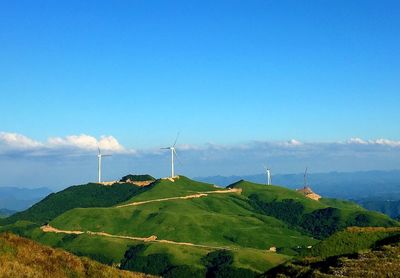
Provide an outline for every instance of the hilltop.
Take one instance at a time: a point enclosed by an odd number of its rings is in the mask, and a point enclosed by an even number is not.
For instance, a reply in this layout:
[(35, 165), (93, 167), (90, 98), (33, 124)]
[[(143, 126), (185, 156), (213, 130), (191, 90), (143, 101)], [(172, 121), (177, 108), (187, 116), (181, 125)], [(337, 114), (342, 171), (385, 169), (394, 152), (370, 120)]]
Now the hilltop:
[(116, 184), (112, 186), (105, 186), (95, 183), (91, 183), (84, 185), (72, 186), (57, 193), (52, 193), (39, 202), (23, 212), (19, 212), (0, 222), (0, 224), (10, 224), (22, 220), (26, 220), (41, 224), (49, 221), (62, 213), (74, 208), (99, 207), (108, 207), (117, 204), (126, 200), (143, 190), (140, 186), (136, 186), (129, 183)]
[[(104, 263), (126, 265), (129, 269), (159, 275), (175, 275), (184, 273), (191, 276), (204, 276), (204, 272), (215, 271), (214, 266), (210, 267), (209, 256), (226, 256), (229, 264), (218, 270), (222, 273), (245, 273), (250, 276), (262, 273), (305, 252), (310, 247), (318, 246), (319, 242), (351, 226), (377, 226), (388, 227), (397, 226), (399, 223), (382, 214), (367, 211), (354, 203), (332, 199), (322, 198), (318, 200), (310, 199), (300, 192), (282, 187), (257, 184), (241, 180), (225, 188), (221, 188), (214, 185), (195, 181), (183, 176), (172, 179), (159, 179), (144, 187), (137, 186), (129, 182), (105, 186), (98, 184), (90, 184), (71, 187), (49, 196), (28, 210), (17, 214), (3, 220), (1, 230), (13, 231), (48, 245), (60, 247), (79, 255), (85, 255)], [(127, 262), (135, 258), (132, 263)]]
[(78, 257), (64, 251), (44, 246), (30, 240), (8, 233), (4, 233), (0, 235), (0, 277), (61, 277), (128, 277), (137, 278), (150, 276), (148, 275), (120, 270), (104, 265), (84, 257)]

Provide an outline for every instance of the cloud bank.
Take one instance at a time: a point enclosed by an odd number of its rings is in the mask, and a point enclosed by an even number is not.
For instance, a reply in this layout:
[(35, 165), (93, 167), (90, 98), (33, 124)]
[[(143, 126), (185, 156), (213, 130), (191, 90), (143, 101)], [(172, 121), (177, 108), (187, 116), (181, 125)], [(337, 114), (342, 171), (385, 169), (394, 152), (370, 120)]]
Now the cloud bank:
[(116, 153), (134, 153), (134, 150), (130, 150), (121, 145), (115, 137), (111, 136), (102, 136), (98, 139), (94, 137), (85, 134), (62, 137), (53, 137), (49, 138), (44, 142), (37, 141), (21, 134), (6, 132), (0, 132), (0, 154), (14, 156), (28, 155), (37, 156), (44, 156), (62, 154), (66, 154), (68, 153), (78, 155), (96, 151), (99, 147), (102, 151)]
[[(400, 141), (382, 138), (372, 140), (359, 138), (351, 138), (347, 140), (334, 142), (305, 142), (294, 139), (286, 141), (253, 141), (235, 144), (218, 144), (214, 143), (196, 144), (177, 144), (177, 154), (176, 172), (190, 177), (220, 175), (239, 175), (258, 174), (263, 171), (263, 165), (268, 165), (274, 173), (298, 173), (303, 171), (307, 165), (311, 172), (382, 170), (400, 169)], [(95, 180), (97, 173), (97, 146), (105, 153), (114, 155), (104, 160), (103, 171), (105, 180), (115, 180), (129, 173), (148, 173), (158, 177), (166, 177), (170, 171), (170, 151), (159, 150), (160, 145), (149, 149), (130, 149), (122, 144), (112, 135), (96, 137), (84, 134), (61, 137), (51, 137), (41, 142), (21, 134), (0, 131), (0, 185), (25, 186), (32, 184), (47, 185), (60, 184), (64, 185), (79, 184)]]
[[(218, 157), (237, 154), (256, 156), (278, 156), (293, 155), (302, 156), (309, 155), (311, 156), (320, 153), (331, 154), (333, 157), (341, 154), (359, 154), (367, 152), (386, 152), (396, 150), (400, 150), (400, 141), (386, 139), (382, 138), (373, 140), (367, 140), (360, 138), (351, 138), (347, 141), (329, 142), (304, 142), (294, 139), (286, 141), (254, 141), (238, 144), (226, 145), (222, 144), (208, 143), (201, 145), (182, 144), (177, 146), (179, 152), (187, 154), (196, 153), (200, 159), (218, 159)], [(85, 154), (96, 151), (99, 146), (102, 151), (119, 154), (149, 156), (155, 156), (164, 155), (166, 152), (158, 148), (137, 150), (125, 148), (115, 137), (108, 135), (104, 135), (99, 138), (84, 134), (61, 137), (50, 137), (45, 142), (38, 141), (21, 134), (8, 132), (0, 132), (0, 154), (13, 155), (18, 156), (23, 155), (42, 156), (72, 153), (76, 155)]]

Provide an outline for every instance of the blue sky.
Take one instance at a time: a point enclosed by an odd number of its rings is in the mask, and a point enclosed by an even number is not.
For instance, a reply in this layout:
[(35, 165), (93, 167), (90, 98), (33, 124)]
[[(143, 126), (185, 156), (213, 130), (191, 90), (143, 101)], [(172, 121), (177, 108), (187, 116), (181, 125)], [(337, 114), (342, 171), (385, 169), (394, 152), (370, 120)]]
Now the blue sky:
[[(400, 17), (400, 2), (392, 1), (231, 1), (1, 1), (0, 6), (0, 130), (3, 134), (3, 153), (0, 164), (7, 175), (16, 164), (22, 169), (30, 168), (23, 148), (10, 147), (9, 134), (17, 134), (40, 144), (28, 146), (42, 149), (40, 157), (29, 161), (39, 172), (48, 169), (43, 149), (54, 148), (55, 142), (48, 143), (49, 138), (59, 138), (64, 149), (71, 136), (87, 135), (101, 140), (101, 136), (111, 136), (125, 149), (145, 153), (171, 143), (181, 130), (180, 144), (189, 145), (194, 149), (204, 148), (210, 144), (232, 148), (262, 142), (286, 142), (292, 139), (311, 144), (349, 142), (350, 138), (360, 138), (371, 145), (382, 147), (375, 141), (382, 138), (391, 142), (388, 146), (397, 149), (400, 95)], [(319, 171), (382, 168), (396, 168), (400, 159), (394, 157), (392, 151), (368, 156), (380, 164), (366, 165), (362, 160), (354, 166), (354, 155), (347, 154), (339, 164), (329, 160), (323, 168), (320, 164), (314, 168)], [(232, 168), (227, 161), (202, 168), (197, 160), (187, 158), (187, 171), (194, 175), (248, 173), (260, 162), (248, 152), (245, 157), (246, 166)], [(279, 156), (279, 172), (299, 171), (301, 167), (290, 166), (302, 162)], [(163, 175), (162, 160), (146, 155), (148, 166), (141, 169)], [(123, 163), (114, 157), (114, 176), (121, 171)], [(59, 175), (45, 181), (37, 178), (38, 183), (51, 183), (64, 175), (61, 169)], [(15, 172), (1, 183), (16, 183)], [(139, 168), (144, 164), (131, 152)], [(76, 181), (85, 180), (87, 176), (76, 174)], [(47, 161), (56, 159), (53, 152)], [(331, 150), (327, 147), (324, 151), (328, 155)]]

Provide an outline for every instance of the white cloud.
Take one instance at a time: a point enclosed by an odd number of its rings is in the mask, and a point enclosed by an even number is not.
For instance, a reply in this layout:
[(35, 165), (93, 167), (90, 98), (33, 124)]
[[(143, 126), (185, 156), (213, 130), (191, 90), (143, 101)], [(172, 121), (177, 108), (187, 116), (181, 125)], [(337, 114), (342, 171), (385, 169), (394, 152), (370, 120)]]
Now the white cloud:
[(33, 140), (23, 135), (15, 133), (0, 132), (0, 145), (1, 145), (6, 148), (21, 150), (26, 149), (32, 149), (37, 148), (43, 146), (40, 142)]
[(63, 138), (61, 137), (57, 137), (49, 138), (48, 141), (48, 146), (52, 148), (67, 147), (75, 147), (81, 149), (92, 150), (96, 150), (98, 145), (98, 140), (94, 137), (83, 134), (81, 135), (75, 135), (67, 136)]
[(369, 145), (385, 146), (394, 147), (400, 147), (400, 141), (391, 140), (382, 138), (374, 140), (364, 140), (360, 138), (352, 138), (346, 142), (350, 144)]
[(15, 133), (0, 132), (0, 153), (9, 153), (15, 151), (19, 153), (26, 150), (27, 154), (38, 155), (56, 154), (60, 152), (63, 152), (67, 149), (75, 153), (81, 153), (85, 152), (96, 151), (99, 146), (103, 151), (113, 153), (128, 153), (132, 154), (136, 151), (127, 149), (119, 143), (117, 139), (112, 136), (102, 136), (98, 139), (92, 136), (84, 134), (78, 135), (72, 135), (64, 137), (52, 137), (44, 142), (40, 142), (23, 135)]
[(400, 147), (400, 141), (396, 141), (385, 139), (377, 139), (376, 141), (375, 139), (375, 144), (379, 145), (383, 145), (393, 147)]
[(287, 142), (286, 143), (287, 146), (299, 146), (303, 145), (303, 143), (295, 139), (292, 139)]
[(49, 147), (54, 148), (65, 147), (82, 149), (83, 150), (97, 150), (98, 146), (99, 148), (105, 151), (120, 152), (126, 152), (125, 148), (117, 141), (117, 139), (112, 136), (101, 136), (99, 140), (92, 136), (83, 134), (79, 135), (75, 135), (67, 136), (63, 138), (61, 137), (57, 137), (49, 138), (47, 144)]
[(360, 138), (350, 138), (347, 142), (347, 143), (352, 144), (359, 144), (364, 145), (368, 144), (368, 142)]

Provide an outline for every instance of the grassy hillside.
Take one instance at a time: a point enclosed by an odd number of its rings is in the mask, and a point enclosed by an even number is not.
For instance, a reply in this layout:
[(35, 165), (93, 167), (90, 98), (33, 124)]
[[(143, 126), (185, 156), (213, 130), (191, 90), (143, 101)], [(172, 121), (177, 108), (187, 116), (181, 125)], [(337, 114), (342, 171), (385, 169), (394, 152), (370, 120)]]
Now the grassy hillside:
[[(142, 256), (155, 255), (165, 255), (169, 258), (171, 265), (177, 266), (180, 265), (186, 265), (195, 270), (204, 271), (205, 267), (202, 260), (207, 254), (216, 250), (209, 248), (201, 248), (194, 246), (187, 246), (175, 245), (159, 242), (147, 242), (116, 238), (110, 238), (85, 234), (79, 235), (70, 235), (50, 233), (43, 233), (36, 227), (31, 230), (30, 235), (31, 238), (46, 245), (62, 248), (78, 255), (83, 255), (109, 265), (120, 263), (124, 257), (125, 251), (133, 246), (145, 244), (146, 248), (140, 255)], [(237, 268), (245, 268), (258, 273), (262, 273), (271, 268), (288, 260), (288, 256), (262, 250), (249, 248), (236, 248), (232, 250), (234, 257), (233, 266)], [(20, 227), (27, 226), (21, 223)]]
[(319, 247), (312, 253), (323, 254), (330, 257), (308, 257), (295, 261), (283, 264), (265, 273), (265, 277), (336, 277), (397, 277), (400, 272), (400, 229), (368, 228), (353, 228), (343, 232), (341, 232), (321, 242)]
[(322, 199), (318, 201), (313, 200), (306, 197), (302, 194), (292, 190), (275, 186), (268, 186), (260, 185), (244, 181), (240, 181), (228, 187), (233, 188), (241, 188), (244, 195), (248, 197), (250, 203), (256, 210), (265, 214), (281, 220), (293, 228), (320, 239), (326, 238), (336, 232), (350, 226), (357, 226), (366, 227), (370, 226), (389, 227), (398, 225), (398, 222), (382, 214), (368, 211), (357, 205), (349, 202), (332, 199)]
[(267, 186), (242, 180), (228, 186), (228, 188), (241, 188), (243, 195), (249, 198), (255, 195), (261, 200), (265, 202), (281, 201), (289, 199), (294, 200), (304, 205), (307, 211), (311, 211), (317, 209), (323, 208), (327, 207), (320, 202), (310, 199), (306, 197), (302, 194), (294, 190), (289, 189), (282, 187), (271, 185)]
[(80, 258), (64, 251), (43, 246), (32, 241), (9, 233), (0, 234), (0, 277), (61, 277), (150, 277), (147, 275), (124, 271), (107, 266), (101, 264), (84, 257)]
[(65, 230), (102, 231), (112, 234), (145, 237), (156, 235), (158, 238), (181, 242), (188, 242), (213, 246), (241, 246), (266, 249), (272, 246), (279, 246), (286, 247), (315, 243), (312, 239), (288, 228), (286, 224), (272, 217), (264, 216), (253, 211), (244, 198), (233, 193), (221, 195), (216, 194), (201, 198), (188, 200), (177, 200), (162, 202), (157, 202), (136, 206), (120, 208), (99, 208), (79, 209), (69, 210), (49, 223), (56, 228)]
[(395, 236), (400, 235), (400, 228), (390, 228), (370, 227), (366, 228), (350, 227), (343, 231), (338, 232), (320, 242), (311, 249), (307, 251), (304, 255), (323, 258), (347, 254), (352, 254), (362, 250), (368, 249), (373, 247), (383, 239)]
[(79, 207), (81, 208), (92, 207), (109, 207), (124, 201), (145, 190), (146, 189), (130, 184), (116, 184), (112, 186), (105, 186), (93, 183), (83, 185), (73, 186), (59, 192), (51, 194), (30, 208), (22, 212), (17, 213), (5, 219), (0, 220), (0, 224), (5, 225), (21, 220), (27, 220), (41, 224), (47, 222), (61, 214), (71, 209)]
[[(229, 186), (237, 191), (215, 187), (209, 184), (194, 181), (182, 176), (173, 181), (166, 179), (157, 180), (149, 186), (142, 189), (129, 184), (116, 185), (109, 187), (92, 184), (72, 188), (50, 196), (34, 207), (15, 218), (10, 217), (0, 230), (10, 230), (29, 237), (48, 245), (60, 247), (79, 255), (84, 255), (108, 264), (117, 264), (125, 260), (126, 268), (162, 275), (172, 275), (169, 269), (174, 269), (174, 275), (183, 274), (191, 276), (210, 271), (221, 271), (224, 275), (262, 273), (300, 253), (308, 246), (319, 246), (317, 238), (322, 239), (349, 226), (397, 226), (397, 222), (381, 214), (367, 211), (354, 203), (331, 199), (312, 200), (293, 190), (275, 186), (268, 186), (241, 181)], [(66, 231), (82, 231), (80, 235), (45, 233), (38, 227), (46, 220), (54, 228)], [(209, 255), (214, 263), (222, 260), (225, 255), (229, 257), (229, 264), (223, 266), (208, 265)], [(152, 241), (148, 242), (137, 239), (156, 236), (158, 240), (167, 240), (171, 242)], [(266, 251), (271, 247), (276, 247), (278, 253)], [(228, 253), (213, 253), (224, 248)], [(136, 237), (135, 240), (120, 237), (122, 236)], [(93, 235), (86, 231), (106, 234)], [(155, 261), (165, 267), (156, 267)], [(52, 207), (56, 208), (52, 213), (48, 212)], [(176, 245), (180, 243), (193, 245)], [(12, 222), (21, 219), (25, 221)]]

